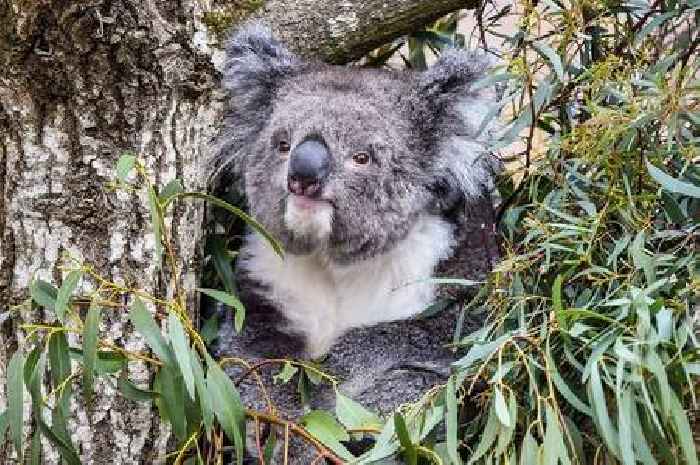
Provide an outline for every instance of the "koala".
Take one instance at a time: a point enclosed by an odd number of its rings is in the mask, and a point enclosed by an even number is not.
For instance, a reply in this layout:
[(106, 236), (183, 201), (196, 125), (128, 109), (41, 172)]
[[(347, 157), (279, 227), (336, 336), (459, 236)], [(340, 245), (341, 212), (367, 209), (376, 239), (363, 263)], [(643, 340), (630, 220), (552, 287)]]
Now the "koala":
[(284, 245), (284, 256), (278, 256), (260, 234), (248, 233), (237, 261), (238, 271), (251, 286), (256, 297), (270, 303), (283, 317), (278, 323), (284, 333), (301, 335), (305, 357), (320, 358), (349, 330), (414, 318), (436, 299), (436, 284), (431, 280), (440, 264), (450, 260), (463, 242), (464, 209), (479, 202), (491, 188), (499, 162), (485, 142), (496, 126), (483, 123), (495, 103), (494, 90), (473, 87), (493, 63), (483, 54), (457, 49), (444, 51), (434, 66), (422, 72), (335, 66), (304, 60), (277, 41), (266, 27), (258, 23), (248, 23), (232, 35), (227, 43), (222, 82), (230, 97), (231, 107), (225, 118), (214, 161), (215, 178), (235, 179), (244, 193), (250, 214)]

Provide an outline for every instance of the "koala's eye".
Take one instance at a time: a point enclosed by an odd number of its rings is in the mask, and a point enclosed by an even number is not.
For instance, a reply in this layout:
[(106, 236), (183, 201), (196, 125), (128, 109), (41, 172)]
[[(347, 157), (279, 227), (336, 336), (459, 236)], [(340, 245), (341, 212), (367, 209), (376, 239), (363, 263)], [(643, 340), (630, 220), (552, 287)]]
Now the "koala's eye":
[(291, 147), (290, 146), (289, 142), (285, 141), (286, 140), (282, 140), (278, 142), (277, 147), (278, 151), (281, 153), (287, 153), (289, 152)]
[(370, 159), (370, 155), (366, 152), (356, 152), (352, 157), (353, 160), (356, 164), (361, 165), (365, 165), (369, 163), (371, 158)]

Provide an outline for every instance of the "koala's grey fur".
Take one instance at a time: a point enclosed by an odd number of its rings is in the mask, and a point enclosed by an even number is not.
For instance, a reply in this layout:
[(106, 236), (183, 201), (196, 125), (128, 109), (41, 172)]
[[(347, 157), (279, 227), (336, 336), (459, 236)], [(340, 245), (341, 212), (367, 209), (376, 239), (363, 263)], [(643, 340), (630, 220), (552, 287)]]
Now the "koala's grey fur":
[[(496, 125), (487, 124), (481, 135), (477, 133), (495, 100), (492, 89), (472, 89), (474, 82), (483, 77), (491, 63), (483, 54), (461, 50), (446, 50), (435, 65), (425, 72), (336, 67), (302, 60), (276, 41), (265, 27), (253, 22), (238, 30), (227, 43), (223, 83), (232, 100), (217, 147), (214, 183), (230, 182), (245, 193), (250, 213), (281, 241), (288, 257), (311, 257), (321, 270), (331, 273), (384, 258), (409, 238), (420, 221), (434, 221), (449, 238), (442, 244), (425, 244), (435, 249), (428, 275), (483, 278), (495, 247), (490, 232), (492, 207), (487, 197), (498, 162), (484, 145)], [(344, 379), (343, 390), (373, 407), (387, 412), (401, 403), (415, 399), (427, 387), (445, 377), (453, 355), (443, 347), (455, 325), (456, 306), (432, 318), (386, 322), (366, 316), (340, 327), (311, 354), (329, 353), (323, 367)], [(292, 312), (275, 291), (275, 273), (259, 271), (249, 255), (257, 253), (253, 236), (242, 251), (241, 293), (249, 308), (244, 334), (223, 333), (219, 352), (246, 357), (303, 357), (311, 352), (303, 349), (315, 335), (304, 326), (304, 311), (308, 311), (308, 326), (320, 331), (333, 331), (310, 320), (324, 320), (323, 308), (305, 308), (298, 302)], [(286, 161), (275, 149), (276, 140), (284, 136), (293, 148), (310, 135), (324, 139), (333, 157), (333, 166), (325, 187), (333, 215), (325, 234), (314, 235), (291, 226), (287, 217)], [(291, 389), (277, 390), (275, 400), (283, 410), (297, 416), (302, 410)], [(371, 167), (357, 170), (346, 162), (356, 151), (371, 153)], [(243, 398), (259, 407), (263, 406), (253, 383), (242, 384)], [(330, 391), (321, 389), (316, 402), (327, 408)], [(317, 291), (310, 286), (292, 296), (300, 301)], [(364, 293), (372, 295), (371, 278)], [(306, 463), (300, 458), (291, 463)]]

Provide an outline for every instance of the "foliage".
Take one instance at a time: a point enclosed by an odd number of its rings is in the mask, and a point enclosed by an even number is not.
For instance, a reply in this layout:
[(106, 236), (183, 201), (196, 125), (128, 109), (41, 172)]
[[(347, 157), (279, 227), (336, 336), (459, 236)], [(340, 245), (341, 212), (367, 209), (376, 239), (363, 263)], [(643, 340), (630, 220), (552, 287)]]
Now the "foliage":
[[(521, 3), (520, 29), (507, 40), (501, 67), (478, 85), (502, 85), (501, 105), (513, 118), (493, 143), (494, 148), (521, 147), (500, 184), (499, 217), (502, 259), (464, 313), (478, 306), (488, 310), (489, 319), (478, 332), (464, 336), (458, 324), (452, 344), (459, 357), (447, 383), (427, 391), (420, 401), (403, 406), (387, 418), (380, 418), (336, 389), (335, 412), (311, 411), (296, 423), (274, 413), (249, 410), (241, 402), (235, 385), (221, 369), (227, 363), (243, 364), (253, 377), (262, 364), (280, 366), (275, 383), (297, 382), (302, 396), (312, 395), (311, 386), (323, 382), (337, 388), (337, 381), (309, 362), (281, 359), (265, 360), (255, 365), (240, 359), (213, 360), (205, 344), (216, 332), (206, 326), (200, 333), (189, 317), (164, 216), (176, 201), (202, 199), (217, 204), (260, 233), (281, 253), (278, 245), (255, 220), (227, 202), (202, 194), (185, 192), (177, 179), (157, 190), (137, 157), (126, 154), (116, 164), (117, 184), (124, 189), (144, 191), (148, 197), (155, 240), (155, 259), (170, 278), (172, 297), (153, 295), (106, 280), (87, 264), (69, 259), (61, 286), (34, 280), (27, 305), (53, 311), (53, 321), (25, 325), (25, 350), (16, 351), (7, 368), (7, 410), (0, 413), (0, 434), (6, 433), (18, 454), (40, 464), (40, 437), (47, 439), (70, 465), (81, 461), (68, 433), (71, 400), (80, 392), (89, 407), (97, 383), (111, 383), (129, 401), (155, 403), (162, 420), (171, 426), (177, 445), (167, 459), (170, 463), (216, 463), (231, 446), (239, 464), (247, 428), (253, 427), (261, 463), (272, 463), (275, 435), (260, 436), (261, 422), (304, 439), (331, 463), (378, 463), (396, 456), (408, 464), (546, 463), (697, 464), (697, 428), (688, 411), (696, 409), (700, 356), (697, 334), (699, 274), (696, 251), (700, 214), (698, 151), (698, 2), (547, 1)], [(207, 248), (222, 289), (199, 289), (202, 293), (235, 309), (238, 330), (245, 319), (233, 279), (230, 246), (225, 233), (214, 237)], [(407, 39), (407, 64), (418, 69), (426, 65), (426, 54), (468, 41), (454, 30), (455, 15)], [(101, 313), (109, 308), (128, 309), (130, 321), (153, 353), (131, 352), (101, 336)], [(493, 12), (485, 5), (477, 11), (480, 41), (514, 6)], [(144, 364), (155, 374), (152, 386), (139, 385), (128, 378), (133, 364)], [(372, 437), (375, 446), (357, 458), (343, 443), (361, 436)], [(381, 65), (399, 50), (395, 43), (368, 56), (367, 65)], [(25, 438), (25, 394), (31, 402), (31, 439)], [(74, 295), (82, 279), (95, 285), (91, 296)], [(469, 400), (480, 406), (478, 416), (468, 420), (464, 411)], [(81, 346), (69, 345), (69, 333), (80, 335)], [(535, 143), (538, 133), (546, 143)]]
[[(513, 168), (500, 187), (503, 202), (499, 211), (503, 259), (492, 272), (487, 285), (471, 305), (486, 306), (490, 315), (486, 326), (464, 338), (457, 327), (453, 345), (463, 353), (445, 390), (426, 401), (408, 423), (408, 438), (393, 441), (408, 463), (415, 462), (413, 449), (424, 446), (419, 436), (432, 408), (444, 408), (445, 439), (429, 449), (440, 455), (439, 463), (625, 463), (698, 463), (690, 410), (697, 409), (698, 344), (697, 333), (699, 276), (696, 249), (700, 212), (700, 191), (697, 58), (698, 2), (656, 2), (652, 5), (609, 2), (551, 2), (525, 3), (519, 30), (508, 41), (501, 68), (479, 85), (504, 84), (501, 106), (514, 114), (511, 122), (493, 143), (494, 148), (508, 147), (520, 141), (522, 169)], [(457, 424), (454, 405), (470, 395), (478, 379), (489, 383), (480, 395), (484, 414), (466, 425)], [(534, 141), (536, 131), (544, 135), (545, 144), (537, 152)]]

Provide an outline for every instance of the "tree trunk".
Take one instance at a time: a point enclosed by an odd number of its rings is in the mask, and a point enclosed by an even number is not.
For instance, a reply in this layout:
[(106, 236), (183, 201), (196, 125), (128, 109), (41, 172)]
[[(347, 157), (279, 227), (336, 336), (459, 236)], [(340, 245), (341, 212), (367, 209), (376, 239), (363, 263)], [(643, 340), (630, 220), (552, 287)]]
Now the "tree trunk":
[[(231, 7), (192, 0), (168, 2), (125, 0), (60, 1), (0, 0), (0, 208), (0, 347), (0, 412), (6, 407), (5, 368), (11, 354), (27, 341), (23, 323), (45, 321), (52, 316), (18, 305), (28, 297), (27, 287), (34, 276), (60, 283), (64, 273), (60, 268), (64, 254), (79, 258), (113, 281), (134, 282), (146, 292), (168, 292), (167, 284), (153, 262), (154, 243), (145, 196), (107, 190), (116, 160), (127, 149), (137, 154), (160, 186), (177, 177), (183, 180), (186, 190), (201, 190), (205, 183), (205, 162), (226, 100), (219, 88), (215, 63), (221, 59), (205, 18)], [(368, 1), (354, 7), (352, 2), (315, 0), (269, 1), (258, 12), (294, 49), (339, 63), (357, 58), (373, 47), (464, 5), (463, 1)], [(98, 398), (90, 410), (75, 401), (69, 430), (85, 464), (122, 464), (162, 462), (168, 436), (150, 404), (137, 404), (120, 399), (110, 383), (97, 383)], [(179, 206), (165, 221), (172, 234), (184, 285), (190, 290), (195, 287), (201, 255), (198, 245), (201, 234), (202, 205)], [(123, 309), (103, 312), (102, 336), (133, 350), (146, 350), (142, 339), (134, 334)], [(130, 363), (130, 377), (147, 386), (150, 380), (146, 366)], [(15, 452), (5, 443), (0, 446), (0, 463), (12, 463)], [(43, 463), (59, 463), (56, 451), (46, 446)]]

